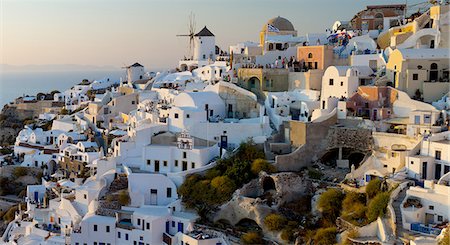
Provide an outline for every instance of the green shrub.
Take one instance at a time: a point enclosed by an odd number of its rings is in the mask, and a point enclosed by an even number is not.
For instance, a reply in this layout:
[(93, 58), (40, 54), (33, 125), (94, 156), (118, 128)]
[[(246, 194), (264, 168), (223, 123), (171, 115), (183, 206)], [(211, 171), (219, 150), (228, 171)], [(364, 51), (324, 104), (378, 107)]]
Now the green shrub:
[(321, 179), (323, 177), (323, 173), (316, 169), (312, 168), (308, 168), (308, 176), (313, 179)]
[(372, 199), (373, 198), (380, 192), (381, 192), (381, 185), (382, 181), (380, 179), (376, 178), (377, 179), (372, 179), (367, 185), (365, 191), (366, 189), (366, 192), (368, 199)]
[(224, 201), (228, 200), (236, 188), (234, 183), (231, 179), (226, 176), (217, 176), (211, 180), (211, 185), (216, 191), (216, 196), (219, 200)]
[(123, 190), (119, 192), (118, 199), (119, 204), (123, 206), (128, 205), (130, 201), (130, 197), (128, 193), (128, 191)]
[(15, 167), (13, 170), (12, 174), (16, 179), (23, 176), (26, 176), (28, 171), (26, 167)]
[(337, 230), (335, 227), (332, 227), (328, 228), (319, 228), (314, 236), (314, 245), (331, 245), (336, 243), (337, 242), (336, 240)]
[(253, 161), (251, 165), (251, 170), (253, 174), (257, 175), (260, 173), (258, 172), (264, 171), (268, 173), (272, 173), (276, 171), (276, 169), (274, 165), (270, 164), (267, 160), (263, 159), (257, 159)]
[(272, 231), (279, 231), (279, 230), (283, 229), (287, 222), (287, 219), (281, 215), (277, 214), (268, 214), (264, 219), (264, 223), (269, 230)]
[(438, 243), (438, 245), (446, 245), (450, 244), (450, 230), (449, 232), (450, 226), (448, 226), (444, 231)]
[(333, 223), (340, 214), (341, 209), (342, 205), (342, 201), (344, 197), (344, 195), (341, 190), (332, 188), (330, 188), (322, 194), (319, 198), (318, 203), (318, 207), (322, 210), (323, 216), (324, 218), (332, 223)]
[(293, 241), (294, 239), (294, 230), (290, 228), (284, 228), (281, 233), (281, 239), (282, 239), (287, 242)]
[(370, 201), (367, 212), (367, 216), (370, 223), (374, 221), (379, 217), (383, 216), (385, 214), (388, 203), (389, 203), (390, 197), (389, 193), (385, 192), (383, 192), (378, 194)]
[(264, 244), (264, 242), (260, 233), (256, 232), (248, 232), (241, 236), (241, 242), (244, 244), (249, 244), (247, 245), (253, 244)]
[(15, 216), (15, 212), (18, 211), (18, 206), (12, 206), (3, 216), (3, 220), (8, 223), (12, 221), (13, 219), (14, 221)]

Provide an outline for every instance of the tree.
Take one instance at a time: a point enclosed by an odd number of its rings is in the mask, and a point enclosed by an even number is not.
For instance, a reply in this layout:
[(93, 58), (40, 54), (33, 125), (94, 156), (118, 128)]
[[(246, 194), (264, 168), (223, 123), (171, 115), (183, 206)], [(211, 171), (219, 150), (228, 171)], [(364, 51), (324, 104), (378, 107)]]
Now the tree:
[(367, 216), (370, 223), (374, 221), (379, 217), (383, 216), (385, 214), (387, 206), (389, 202), (390, 198), (390, 196), (388, 192), (383, 192), (378, 194), (370, 201), (367, 212)]
[(342, 201), (344, 197), (344, 195), (341, 190), (332, 188), (330, 188), (322, 194), (319, 198), (318, 203), (318, 207), (322, 210), (323, 216), (327, 219), (332, 222), (334, 222), (338, 216), (339, 216), (342, 205)]
[(381, 185), (382, 181), (378, 178), (374, 179), (372, 179), (367, 185), (365, 191), (367, 195), (368, 199), (372, 199), (374, 197), (380, 192), (381, 192)]
[(363, 194), (351, 191), (349, 192), (347, 192), (344, 199), (342, 203), (342, 207), (344, 212), (349, 212), (353, 210), (356, 203), (360, 203), (365, 204), (366, 202), (365, 197)]
[(224, 201), (228, 200), (236, 188), (234, 183), (231, 179), (226, 176), (218, 176), (214, 178), (213, 178), (211, 182), (211, 186), (215, 189), (217, 194), (217, 198)]
[(258, 172), (264, 171), (268, 173), (272, 173), (276, 171), (276, 169), (274, 165), (270, 164), (267, 160), (263, 159), (257, 159), (253, 161), (251, 165), (251, 170), (253, 174), (257, 175), (260, 173)]
[(314, 245), (326, 245), (335, 244), (336, 242), (337, 229), (334, 227), (331, 227), (327, 228), (322, 228), (318, 229), (314, 237)]
[(241, 236), (241, 242), (244, 244), (264, 244), (264, 242), (260, 233), (251, 231), (253, 232), (248, 232)]
[(287, 222), (287, 220), (284, 216), (277, 214), (273, 213), (268, 215), (264, 218), (264, 223), (269, 230), (272, 231), (278, 231), (282, 229), (283, 229)]

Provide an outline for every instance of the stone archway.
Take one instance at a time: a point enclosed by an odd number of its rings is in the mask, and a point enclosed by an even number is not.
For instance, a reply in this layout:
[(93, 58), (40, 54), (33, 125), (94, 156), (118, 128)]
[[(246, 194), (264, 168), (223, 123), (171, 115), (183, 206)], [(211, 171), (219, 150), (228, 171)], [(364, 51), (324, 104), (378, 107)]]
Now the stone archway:
[(246, 229), (247, 230), (262, 230), (262, 229), (258, 224), (257, 222), (252, 219), (246, 218), (242, 218), (244, 219), (238, 220), (240, 221), (235, 224), (235, 227), (241, 227)]
[(272, 177), (267, 176), (266, 178), (265, 176), (262, 182), (262, 185), (264, 193), (272, 190), (276, 190), (276, 186), (274, 181)]

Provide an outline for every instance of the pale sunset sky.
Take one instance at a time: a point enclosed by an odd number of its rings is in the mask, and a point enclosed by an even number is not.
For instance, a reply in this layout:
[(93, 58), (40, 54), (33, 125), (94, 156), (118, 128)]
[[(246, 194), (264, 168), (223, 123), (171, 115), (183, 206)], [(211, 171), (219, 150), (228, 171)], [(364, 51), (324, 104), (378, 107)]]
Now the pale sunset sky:
[[(244, 41), (258, 41), (259, 32), (268, 19), (279, 16), (289, 19), (300, 34), (323, 32), (337, 20), (349, 20), (367, 5), (406, 3), (400, 0), (220, 0), (104, 0), (0, 0), (0, 64), (18, 65), (43, 64), (76, 64), (120, 67), (138, 61), (149, 69), (155, 69), (175, 67), (179, 59), (187, 53), (188, 43), (187, 38), (176, 37), (177, 34), (187, 34), (188, 18), (191, 11), (196, 15), (197, 32), (205, 25), (215, 34), (217, 45), (228, 51), (228, 46)], [(419, 0), (409, 0), (408, 4), (423, 2)]]

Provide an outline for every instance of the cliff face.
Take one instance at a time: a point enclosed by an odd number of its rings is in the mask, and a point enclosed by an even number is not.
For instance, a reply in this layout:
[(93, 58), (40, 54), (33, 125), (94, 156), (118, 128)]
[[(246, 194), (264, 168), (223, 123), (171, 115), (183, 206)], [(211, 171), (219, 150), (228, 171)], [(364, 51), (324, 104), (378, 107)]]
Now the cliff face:
[(18, 111), (15, 107), (11, 107), (6, 105), (2, 110), (0, 114), (0, 145), (9, 145), (14, 144), (16, 136), (23, 127), (26, 120), (32, 118), (32, 113), (25, 111)]

